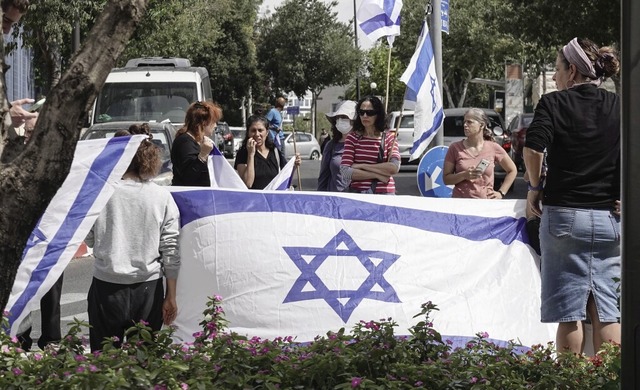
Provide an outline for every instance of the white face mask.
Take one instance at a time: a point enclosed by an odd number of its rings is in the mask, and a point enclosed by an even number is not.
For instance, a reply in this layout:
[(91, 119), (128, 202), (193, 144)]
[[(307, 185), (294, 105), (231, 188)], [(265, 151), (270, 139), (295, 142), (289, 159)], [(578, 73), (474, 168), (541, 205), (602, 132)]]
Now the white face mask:
[(346, 134), (350, 132), (352, 128), (351, 121), (348, 119), (340, 118), (336, 120), (336, 129), (342, 133), (342, 134)]

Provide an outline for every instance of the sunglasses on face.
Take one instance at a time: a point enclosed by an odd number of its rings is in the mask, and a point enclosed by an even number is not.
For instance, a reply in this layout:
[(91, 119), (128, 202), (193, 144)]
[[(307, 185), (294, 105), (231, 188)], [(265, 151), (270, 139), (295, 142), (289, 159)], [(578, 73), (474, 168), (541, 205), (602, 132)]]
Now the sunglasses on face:
[(369, 117), (377, 115), (376, 111), (372, 109), (360, 109), (359, 108), (358, 113), (360, 116), (369, 116)]

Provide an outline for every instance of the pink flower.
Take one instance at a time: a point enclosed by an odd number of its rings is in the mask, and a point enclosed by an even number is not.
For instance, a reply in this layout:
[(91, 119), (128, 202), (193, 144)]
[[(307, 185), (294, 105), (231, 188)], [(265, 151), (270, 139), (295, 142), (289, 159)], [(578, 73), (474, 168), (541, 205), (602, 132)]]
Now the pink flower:
[(79, 373), (83, 373), (85, 371), (85, 367), (81, 366), (79, 366), (76, 368), (76, 372)]
[(358, 377), (354, 377), (353, 379), (352, 377), (351, 386), (353, 388), (358, 388), (362, 381), (362, 379)]
[(16, 376), (18, 376), (22, 374), (24, 372), (19, 368), (15, 367), (12, 369), (12, 373)]
[(34, 353), (33, 358), (35, 359), (33, 360), (40, 361), (42, 359), (42, 355), (38, 353)]
[(187, 384), (183, 382), (182, 384), (181, 382), (180, 389), (183, 390), (188, 390), (189, 388), (188, 384)]
[(94, 365), (89, 365), (89, 370), (90, 372), (94, 372), (98, 371), (98, 368)]
[(478, 381), (477, 377), (472, 377), (470, 381), (470, 383), (476, 383)]
[(74, 358), (75, 361), (80, 362), (86, 361), (88, 359), (83, 355), (75, 355)]

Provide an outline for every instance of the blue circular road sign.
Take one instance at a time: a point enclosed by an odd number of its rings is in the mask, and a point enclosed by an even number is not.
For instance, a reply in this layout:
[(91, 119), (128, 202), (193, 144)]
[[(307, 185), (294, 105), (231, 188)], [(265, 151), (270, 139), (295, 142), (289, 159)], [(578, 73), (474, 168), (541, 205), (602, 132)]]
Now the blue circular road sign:
[(417, 171), (417, 182), (419, 190), (424, 197), (438, 197), (442, 198), (451, 197), (453, 187), (446, 186), (443, 181), (443, 170), (445, 157), (448, 150), (448, 146), (436, 146), (427, 151), (419, 163)]

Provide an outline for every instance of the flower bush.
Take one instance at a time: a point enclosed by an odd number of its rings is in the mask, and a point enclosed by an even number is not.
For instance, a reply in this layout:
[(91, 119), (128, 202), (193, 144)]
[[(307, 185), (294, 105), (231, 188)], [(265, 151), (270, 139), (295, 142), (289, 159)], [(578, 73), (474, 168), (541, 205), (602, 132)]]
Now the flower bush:
[(113, 347), (116, 340), (105, 340), (102, 353), (90, 353), (81, 332), (89, 325), (77, 320), (57, 348), (49, 347), (43, 351), (24, 353), (15, 340), (0, 332), (0, 389), (229, 389), (406, 389), (415, 388), (440, 389), (615, 389), (619, 387), (620, 363), (620, 347), (609, 343), (594, 357), (555, 353), (552, 345), (535, 345), (525, 353), (518, 353), (520, 346), (514, 343), (502, 348), (491, 342), (486, 333), (480, 333), (463, 348), (454, 348), (444, 341), (431, 322), (430, 313), (438, 308), (430, 302), (422, 305), (418, 323), (412, 328), (410, 337), (398, 337), (393, 333), (397, 325), (391, 318), (358, 323), (349, 334), (343, 329), (317, 337), (312, 343), (298, 344), (290, 337), (267, 340), (256, 337), (250, 338), (228, 331), (220, 297), (213, 297), (208, 302), (201, 325), (203, 330), (194, 335), (195, 342), (187, 344), (173, 344), (171, 328), (153, 334), (144, 321), (127, 330), (126, 339), (120, 348)]

